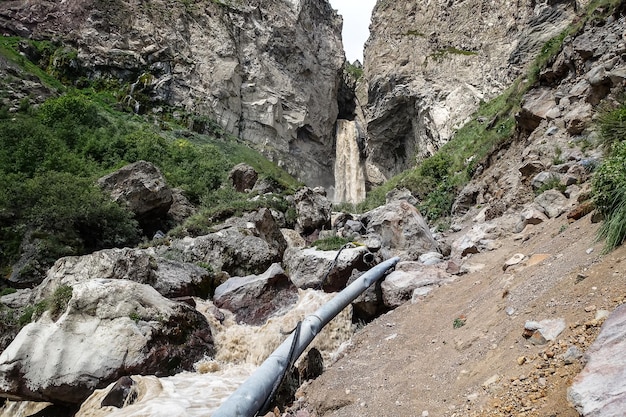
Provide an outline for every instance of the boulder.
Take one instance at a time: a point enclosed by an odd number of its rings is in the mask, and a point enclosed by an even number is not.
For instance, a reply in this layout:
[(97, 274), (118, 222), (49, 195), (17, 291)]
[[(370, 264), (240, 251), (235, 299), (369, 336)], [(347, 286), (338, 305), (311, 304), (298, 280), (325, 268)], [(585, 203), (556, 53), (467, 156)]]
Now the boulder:
[(323, 251), (312, 248), (301, 249), (291, 248), (286, 251), (283, 262), (295, 286), (303, 289), (310, 288), (322, 289), (327, 292), (339, 291), (345, 287), (354, 269), (363, 271), (370, 268), (367, 257), (371, 256), (366, 247), (360, 246), (353, 248), (347, 248), (340, 251)]
[(205, 263), (215, 271), (226, 271), (232, 276), (242, 276), (262, 273), (274, 263), (281, 261), (287, 244), (279, 227), (269, 209), (264, 208), (237, 218), (232, 218), (219, 227), (217, 232), (194, 238), (188, 237), (178, 240), (174, 240), (167, 245), (159, 246), (153, 249), (156, 256), (187, 263)]
[(252, 325), (262, 325), (270, 317), (276, 313), (296, 303), (298, 299), (298, 291), (285, 272), (279, 264), (275, 263), (264, 273), (260, 275), (253, 275), (242, 277), (232, 277), (216, 288), (213, 301), (216, 306), (233, 312), (237, 321)]
[(308, 187), (304, 187), (294, 194), (294, 202), (297, 214), (296, 226), (296, 230), (302, 234), (309, 235), (318, 230), (330, 229), (331, 225), (331, 217), (332, 207), (331, 203), (326, 197), (323, 189), (312, 189)]
[(182, 224), (186, 219), (190, 217), (198, 211), (192, 203), (186, 198), (182, 190), (178, 188), (172, 188), (172, 204), (169, 209), (167, 215), (168, 219), (170, 219), (176, 224)]
[(515, 231), (520, 234), (528, 224), (535, 225), (548, 220), (548, 217), (546, 216), (542, 207), (535, 203), (532, 204), (523, 209), (520, 215), (520, 219), (516, 226)]
[(501, 236), (503, 231), (496, 223), (492, 222), (483, 223), (475, 225), (467, 232), (462, 236), (453, 242), (451, 252), (453, 258), (458, 258), (463, 257), (469, 254), (478, 253), (487, 250), (491, 250), (495, 249), (494, 240)]
[(399, 256), (403, 260), (417, 260), (419, 256), (425, 253), (438, 250), (438, 246), (430, 231), (428, 225), (417, 209), (406, 201), (393, 201), (383, 206), (379, 207), (363, 215), (361, 220), (366, 226), (366, 234), (379, 236), (383, 247), (388, 248), (393, 256)]
[(232, 184), (235, 189), (239, 192), (251, 191), (254, 187), (258, 178), (258, 174), (256, 170), (252, 167), (245, 163), (241, 163), (234, 166), (230, 172), (228, 177)]
[(416, 289), (420, 289), (420, 295), (424, 296), (433, 289), (446, 283), (452, 282), (455, 279), (443, 269), (436, 266), (428, 266), (415, 262), (401, 262), (396, 265), (396, 269), (388, 275), (381, 284), (383, 302), (386, 307), (391, 308), (396, 308), (412, 298)]
[(541, 207), (545, 213), (549, 218), (553, 218), (557, 217), (562, 214), (566, 211), (569, 204), (568, 199), (560, 191), (552, 189), (553, 190), (548, 190), (536, 197), (534, 201)]
[(58, 305), (59, 318), (54, 317), (51, 311), (46, 311), (36, 322), (28, 324), (0, 356), (0, 396), (20, 400), (46, 401), (65, 404), (80, 404), (97, 388), (102, 388), (124, 375), (137, 374), (171, 375), (180, 371), (192, 369), (194, 362), (205, 356), (215, 354), (210, 327), (205, 317), (188, 305), (167, 300), (149, 286), (125, 280), (94, 279), (74, 285), (68, 305)]
[(136, 216), (145, 232), (151, 236), (164, 221), (173, 201), (172, 191), (167, 185), (165, 179), (158, 168), (148, 161), (137, 161), (99, 179), (97, 184), (111, 195), (112, 199), (127, 206)]
[(109, 249), (78, 257), (65, 257), (57, 260), (48, 272), (46, 278), (36, 289), (37, 300), (51, 296), (58, 287), (62, 285), (73, 286), (77, 283), (92, 279), (123, 279), (153, 286), (162, 296), (170, 298), (189, 296), (207, 297), (214, 277), (206, 269), (194, 264), (180, 262), (157, 257), (149, 250), (124, 248), (122, 249)]
[(626, 409), (626, 358), (623, 353), (626, 349), (626, 304), (621, 304), (609, 317), (604, 323), (596, 340), (586, 352), (588, 360), (583, 370), (574, 380), (568, 391), (568, 400), (583, 417), (616, 417), (623, 416)]
[(520, 112), (516, 116), (516, 120), (518, 128), (527, 132), (531, 132), (537, 128), (542, 120), (545, 120), (548, 113), (556, 104), (553, 90), (548, 88), (538, 88), (531, 91), (525, 95)]

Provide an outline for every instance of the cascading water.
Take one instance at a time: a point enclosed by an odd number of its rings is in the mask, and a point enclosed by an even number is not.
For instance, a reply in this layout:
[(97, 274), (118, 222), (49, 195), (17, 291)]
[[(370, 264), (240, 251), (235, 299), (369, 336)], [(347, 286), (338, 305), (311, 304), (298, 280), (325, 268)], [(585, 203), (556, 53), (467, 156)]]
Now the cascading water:
[[(207, 317), (212, 329), (217, 351), (214, 358), (209, 358), (196, 364), (196, 372), (185, 372), (161, 379), (154, 376), (131, 376), (135, 384), (132, 388), (136, 396), (132, 402), (120, 408), (100, 405), (114, 384), (93, 393), (82, 405), (75, 417), (206, 417), (211, 415), (253, 372), (284, 340), (297, 323), (326, 303), (335, 295), (309, 289), (299, 291), (299, 302), (288, 310), (271, 318), (262, 326), (252, 326), (236, 323), (233, 314), (223, 310), (226, 317), (222, 323), (216, 319), (211, 301), (196, 300), (196, 308)], [(320, 351), (327, 364), (333, 355), (353, 335), (352, 310), (349, 306), (333, 319), (322, 331), (311, 345)], [(0, 417), (13, 417), (30, 415), (44, 407), (39, 403), (10, 403), (0, 408)]]
[(336, 139), (335, 181), (335, 202), (359, 203), (365, 199), (366, 192), (365, 187), (365, 173), (364, 164), (361, 157), (362, 152), (358, 142), (359, 136), (356, 121), (344, 120), (337, 120)]

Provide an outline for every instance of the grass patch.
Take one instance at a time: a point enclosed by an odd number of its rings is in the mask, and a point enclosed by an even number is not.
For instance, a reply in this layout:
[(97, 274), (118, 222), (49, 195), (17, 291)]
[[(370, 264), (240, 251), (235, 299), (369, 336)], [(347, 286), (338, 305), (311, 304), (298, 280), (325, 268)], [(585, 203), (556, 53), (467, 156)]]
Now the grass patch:
[(325, 251), (338, 250), (351, 241), (351, 240), (337, 236), (334, 236), (326, 238), (317, 240), (311, 244), (319, 250)]

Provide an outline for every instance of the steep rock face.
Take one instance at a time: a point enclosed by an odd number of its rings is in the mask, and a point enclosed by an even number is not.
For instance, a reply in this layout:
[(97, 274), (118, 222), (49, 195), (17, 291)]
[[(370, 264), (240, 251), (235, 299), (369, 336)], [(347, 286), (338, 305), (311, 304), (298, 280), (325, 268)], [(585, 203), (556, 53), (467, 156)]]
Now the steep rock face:
[[(337, 96), (344, 57), (340, 36), (341, 20), (326, 1), (311, 0), (197, 1), (156, 0), (149, 2), (134, 0), (77, 0), (68, 2), (48, 1), (4, 1), (0, 6), (0, 27), (4, 33), (36, 38), (61, 38), (70, 49), (63, 57), (57, 57), (58, 65), (77, 76), (121, 79), (131, 85), (126, 101), (139, 112), (147, 102), (153, 106), (164, 104), (216, 120), (227, 131), (243, 138), (308, 184), (330, 186), (333, 182), (332, 172), (334, 125), (338, 113)], [(211, 125), (204, 122), (193, 128), (201, 130)]]
[(488, 100), (500, 93), (523, 71), (547, 40), (559, 34), (573, 20), (575, 4), (568, 1), (540, 3), (524, 0), (519, 2), (472, 0), (461, 2), (395, 2), (379, 0), (373, 12), (370, 37), (365, 48), (365, 75), (358, 92), (368, 127), (369, 160), (380, 168), (387, 177), (408, 167), (418, 158), (428, 156), (449, 139), (483, 100)]

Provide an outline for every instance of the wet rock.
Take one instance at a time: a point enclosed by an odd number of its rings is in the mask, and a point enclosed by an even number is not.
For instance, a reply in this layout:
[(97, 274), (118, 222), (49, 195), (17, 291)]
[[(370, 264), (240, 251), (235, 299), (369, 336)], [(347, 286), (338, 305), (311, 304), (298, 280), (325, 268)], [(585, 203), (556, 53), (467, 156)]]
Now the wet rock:
[(261, 275), (254, 275), (243, 277), (232, 277), (215, 289), (213, 301), (216, 306), (234, 312), (237, 321), (252, 325), (261, 325), (274, 314), (296, 303), (298, 299), (298, 292), (296, 288), (279, 264), (274, 264)]
[(61, 307), (60, 316), (55, 320), (50, 311), (45, 312), (36, 322), (28, 324), (0, 356), (0, 395), (14, 399), (73, 404), (81, 403), (97, 388), (103, 387), (125, 375), (136, 373), (165, 376), (193, 368), (193, 363), (206, 355), (215, 354), (210, 327), (204, 316), (186, 304), (169, 301), (149, 286), (125, 280), (94, 279), (74, 285), (67, 307)]
[(133, 403), (137, 395), (135, 390), (133, 389), (136, 384), (130, 376), (123, 376), (116, 382), (100, 404), (103, 407), (110, 406), (120, 408)]
[(626, 368), (626, 357), (622, 354), (626, 348), (626, 305), (622, 305), (617, 307), (605, 322), (596, 340), (587, 351), (588, 362), (582, 372), (576, 377), (568, 391), (568, 399), (580, 414), (586, 417), (615, 417), (622, 416), (626, 407), (626, 379), (623, 372)]
[(241, 163), (234, 166), (230, 172), (228, 177), (232, 184), (235, 189), (239, 192), (243, 192), (252, 190), (258, 178), (258, 174), (254, 168), (245, 163)]

